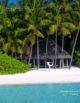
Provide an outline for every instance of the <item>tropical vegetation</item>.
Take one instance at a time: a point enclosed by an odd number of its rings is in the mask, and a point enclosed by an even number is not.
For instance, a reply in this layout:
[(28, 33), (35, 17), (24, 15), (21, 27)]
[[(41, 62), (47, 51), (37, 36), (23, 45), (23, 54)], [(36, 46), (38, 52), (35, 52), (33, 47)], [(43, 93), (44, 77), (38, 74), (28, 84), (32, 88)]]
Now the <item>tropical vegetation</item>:
[(16, 59), (9, 56), (5, 54), (0, 54), (0, 74), (11, 74), (20, 73), (24, 73), (28, 71), (29, 71), (29, 67), (24, 63), (23, 63), (18, 60), (16, 60)]
[[(37, 44), (37, 56), (38, 68), (39, 66), (39, 39), (43, 38), (47, 38), (46, 45), (46, 55), (47, 53), (47, 49), (48, 41), (49, 37), (53, 36), (57, 37), (55, 39), (57, 43), (57, 38), (63, 39), (62, 40), (62, 53), (65, 45), (66, 44), (69, 46), (67, 47), (66, 45), (66, 50), (71, 54), (72, 58), (70, 62), (71, 62), (72, 65), (73, 56), (77, 40), (78, 37), (80, 32), (80, 0), (18, 0), (16, 4), (9, 4), (9, 0), (2, 0), (2, 1), (0, 4), (0, 53), (5, 53), (20, 60), (26, 60), (27, 55), (29, 58), (28, 62), (29, 64), (31, 59), (32, 53), (32, 49), (35, 44)], [(56, 43), (55, 50), (55, 56), (57, 52), (57, 45)], [(65, 44), (64, 42), (65, 40)], [(68, 42), (69, 41), (71, 42)]]

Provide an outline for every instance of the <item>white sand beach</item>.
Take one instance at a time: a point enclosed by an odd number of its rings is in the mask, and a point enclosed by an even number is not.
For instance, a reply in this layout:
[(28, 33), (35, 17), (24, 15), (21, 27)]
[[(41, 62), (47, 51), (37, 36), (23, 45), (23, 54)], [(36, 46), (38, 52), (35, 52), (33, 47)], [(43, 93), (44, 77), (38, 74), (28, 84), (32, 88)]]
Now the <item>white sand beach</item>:
[(36, 70), (32, 70), (26, 73), (22, 74), (8, 75), (1, 75), (0, 78), (0, 85), (24, 85), (39, 84), (47, 84), (52, 83), (50, 84), (55, 83), (80, 83), (80, 69), (76, 67), (72, 67), (71, 69), (65, 69), (67, 68), (63, 69), (49, 69), (51, 70), (47, 69), (42, 69)]

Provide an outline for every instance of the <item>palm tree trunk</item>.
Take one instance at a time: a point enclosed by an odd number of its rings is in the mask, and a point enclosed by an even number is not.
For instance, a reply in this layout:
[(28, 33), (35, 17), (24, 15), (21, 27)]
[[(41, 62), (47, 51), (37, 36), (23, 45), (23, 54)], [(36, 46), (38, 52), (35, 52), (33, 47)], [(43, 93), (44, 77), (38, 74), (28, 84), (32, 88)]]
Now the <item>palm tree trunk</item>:
[(38, 69), (40, 67), (40, 63), (39, 56), (39, 38), (37, 36), (37, 63)]
[(75, 38), (74, 44), (72, 50), (70, 63), (69, 69), (70, 69), (72, 65), (73, 57), (76, 45), (77, 40), (80, 30), (78, 30)]
[(55, 57), (54, 68), (56, 68), (57, 60), (57, 31), (56, 29), (55, 40)]
[(62, 53), (63, 55), (64, 47), (64, 36), (62, 36)]
[(17, 53), (15, 51), (15, 58), (17, 58)]
[(21, 60), (23, 59), (23, 55), (22, 52), (20, 56)]
[(31, 43), (30, 50), (31, 48), (29, 59), (28, 64), (30, 65), (32, 54), (33, 45)]
[[(63, 57), (64, 45), (64, 36), (62, 34), (62, 49), (61, 53), (62, 51), (62, 55)], [(64, 65), (64, 59), (62, 59), (62, 69)]]
[[(46, 45), (46, 59), (47, 61), (48, 49), (48, 40), (49, 38), (47, 36)], [(45, 68), (46, 66), (46, 61), (45, 63)]]

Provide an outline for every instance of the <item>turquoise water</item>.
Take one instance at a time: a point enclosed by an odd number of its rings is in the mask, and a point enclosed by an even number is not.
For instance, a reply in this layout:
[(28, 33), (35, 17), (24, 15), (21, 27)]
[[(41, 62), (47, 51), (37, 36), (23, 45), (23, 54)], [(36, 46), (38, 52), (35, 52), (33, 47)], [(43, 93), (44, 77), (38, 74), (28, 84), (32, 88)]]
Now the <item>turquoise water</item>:
[(25, 86), (0, 86), (0, 103), (80, 103), (80, 84), (51, 84), (53, 85), (49, 84), (51, 85), (41, 85)]

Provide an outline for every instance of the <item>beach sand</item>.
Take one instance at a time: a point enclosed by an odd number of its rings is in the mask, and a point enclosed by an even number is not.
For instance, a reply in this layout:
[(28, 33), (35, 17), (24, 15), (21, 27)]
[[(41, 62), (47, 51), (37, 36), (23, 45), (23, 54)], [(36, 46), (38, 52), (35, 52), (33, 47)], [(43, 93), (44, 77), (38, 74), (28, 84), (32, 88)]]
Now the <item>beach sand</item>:
[(47, 69), (44, 69), (32, 70), (26, 73), (21, 74), (9, 75), (0, 75), (0, 85), (25, 85), (40, 84), (48, 84), (52, 83), (50, 84), (57, 83), (80, 83), (80, 69), (76, 67), (72, 67), (71, 69), (65, 69), (67, 68), (63, 69), (49, 69), (51, 70)]

